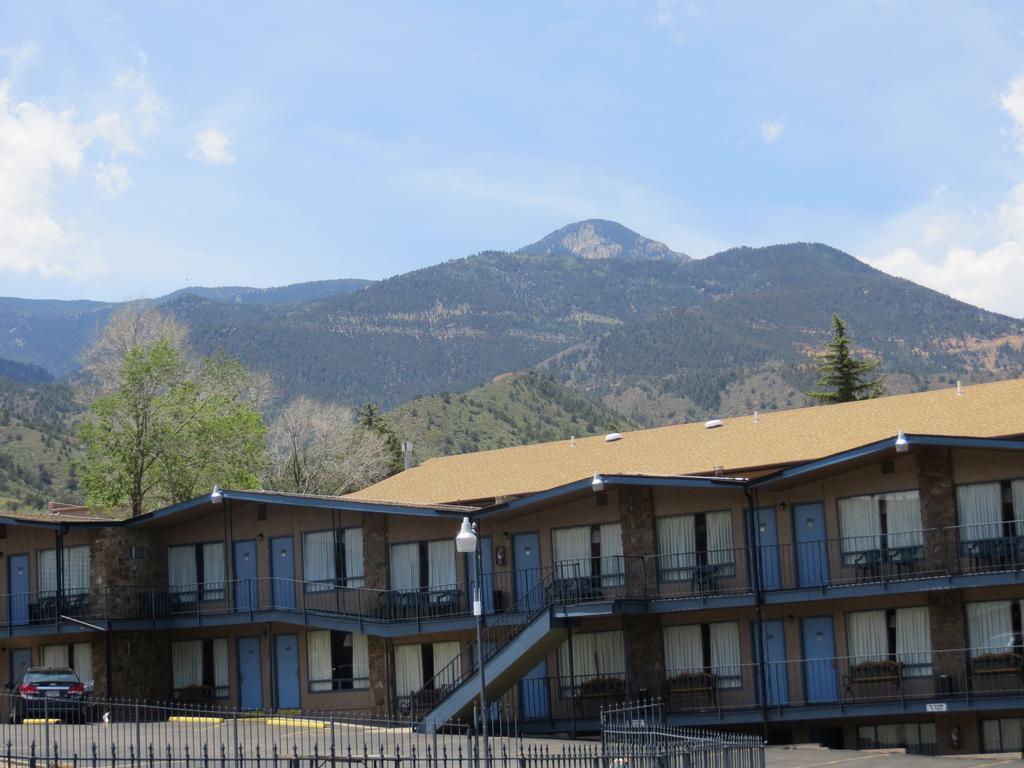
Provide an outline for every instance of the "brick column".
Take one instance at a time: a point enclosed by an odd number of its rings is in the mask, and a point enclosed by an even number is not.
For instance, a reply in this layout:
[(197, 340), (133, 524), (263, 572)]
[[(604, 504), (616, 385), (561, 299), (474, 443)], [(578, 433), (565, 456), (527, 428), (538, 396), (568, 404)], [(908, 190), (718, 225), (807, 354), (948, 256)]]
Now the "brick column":
[(958, 590), (928, 592), (929, 620), (933, 652), (933, 667), (936, 675), (952, 675), (959, 685), (963, 685), (964, 666), (965, 662), (963, 654), (952, 652), (965, 648), (968, 644), (965, 622), (965, 614), (962, 592)]
[[(128, 698), (152, 701), (166, 701), (170, 699), (172, 691), (170, 632), (139, 631), (135, 632), (115, 632), (111, 634), (113, 696), (117, 698)], [(95, 692), (101, 696), (109, 696), (106, 686), (106, 673), (105, 634), (96, 633), (91, 640)]]
[[(390, 589), (389, 568), (389, 556), (387, 536), (387, 516), (377, 513), (364, 513), (362, 517), (364, 572), (364, 582), (367, 589), (384, 590)], [(370, 635), (367, 640), (370, 687), (373, 708), (378, 712), (394, 716), (393, 694), (394, 686), (394, 665), (390, 645), (384, 637)]]
[[(645, 486), (627, 486), (618, 490), (623, 550), (626, 561), (626, 576), (629, 586), (641, 589), (645, 582), (653, 587), (654, 570), (651, 566), (653, 561), (645, 558), (657, 552), (652, 488)], [(627, 693), (631, 698), (642, 695), (659, 697), (664, 676), (663, 646), (660, 615), (623, 615), (623, 621), (630, 689)]]
[(956, 533), (952, 530), (941, 530), (957, 524), (956, 513), (956, 496), (953, 481), (952, 456), (948, 449), (936, 447), (915, 447), (913, 449), (916, 464), (921, 511), (922, 525), (925, 529), (940, 529), (926, 535), (924, 544), (927, 567), (933, 571), (945, 570), (958, 571), (958, 562)]

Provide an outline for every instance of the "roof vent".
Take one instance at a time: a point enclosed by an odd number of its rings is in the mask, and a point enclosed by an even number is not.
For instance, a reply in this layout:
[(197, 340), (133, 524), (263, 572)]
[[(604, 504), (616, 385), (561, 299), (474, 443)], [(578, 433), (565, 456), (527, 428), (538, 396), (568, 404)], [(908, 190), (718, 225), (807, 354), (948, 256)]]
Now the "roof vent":
[(705, 422), (704, 427), (706, 429), (714, 429), (723, 426), (723, 422), (719, 419), (712, 419)]
[(622, 439), (622, 435), (617, 432), (613, 432), (608, 434), (604, 438), (605, 442), (614, 442)]

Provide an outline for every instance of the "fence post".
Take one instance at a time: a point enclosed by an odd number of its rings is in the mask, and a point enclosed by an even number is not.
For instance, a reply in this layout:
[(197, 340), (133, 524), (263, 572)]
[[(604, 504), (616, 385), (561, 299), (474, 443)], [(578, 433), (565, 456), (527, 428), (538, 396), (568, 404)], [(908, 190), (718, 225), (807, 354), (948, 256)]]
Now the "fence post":
[(134, 706), (135, 736), (135, 754), (141, 765), (141, 725), (140, 710), (138, 701), (135, 701)]
[(240, 746), (238, 736), (238, 713), (236, 711), (232, 713), (232, 734), (234, 750), (233, 751), (236, 759), (240, 758)]

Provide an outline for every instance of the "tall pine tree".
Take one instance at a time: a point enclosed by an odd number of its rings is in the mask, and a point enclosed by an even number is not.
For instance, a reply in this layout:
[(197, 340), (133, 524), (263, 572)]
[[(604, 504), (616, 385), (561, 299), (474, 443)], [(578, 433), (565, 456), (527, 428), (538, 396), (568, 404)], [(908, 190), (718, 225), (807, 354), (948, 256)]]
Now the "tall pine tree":
[(808, 396), (824, 404), (831, 404), (876, 398), (886, 394), (882, 377), (872, 377), (868, 375), (879, 366), (880, 360), (865, 360), (855, 359), (852, 354), (850, 341), (846, 333), (846, 324), (836, 315), (832, 317), (833, 338), (826, 344), (825, 351), (818, 355), (818, 377), (817, 386), (822, 389), (806, 393)]

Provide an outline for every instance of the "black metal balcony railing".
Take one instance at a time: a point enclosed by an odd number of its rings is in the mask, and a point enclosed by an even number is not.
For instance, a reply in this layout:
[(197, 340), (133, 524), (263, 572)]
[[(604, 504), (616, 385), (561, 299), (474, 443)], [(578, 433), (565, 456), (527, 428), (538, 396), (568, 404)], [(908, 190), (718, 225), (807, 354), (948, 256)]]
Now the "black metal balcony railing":
[[(644, 557), (610, 556), (557, 562), (553, 567), (485, 573), (482, 580), (484, 611), (488, 614), (500, 613), (529, 593), (541, 605), (574, 605), (599, 601), (681, 599), (752, 594), (756, 568), (764, 592), (860, 585), (994, 573), (1016, 573), (1024, 569), (1024, 539), (1014, 521), (760, 546), (758, 553), (745, 547), (706, 551), (657, 554)], [(64, 616), (83, 620), (152, 619), (266, 611), (353, 618), (383, 622), (415, 621), (469, 616), (472, 581), (404, 590), (381, 590), (326, 582), (265, 578), (166, 587), (114, 585), (58, 594), (53, 591), (0, 595), (0, 629), (57, 623)], [(543, 591), (533, 588), (543, 581)]]

